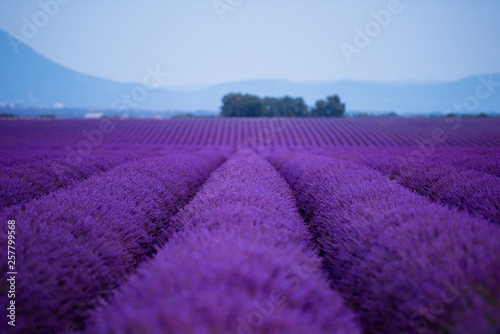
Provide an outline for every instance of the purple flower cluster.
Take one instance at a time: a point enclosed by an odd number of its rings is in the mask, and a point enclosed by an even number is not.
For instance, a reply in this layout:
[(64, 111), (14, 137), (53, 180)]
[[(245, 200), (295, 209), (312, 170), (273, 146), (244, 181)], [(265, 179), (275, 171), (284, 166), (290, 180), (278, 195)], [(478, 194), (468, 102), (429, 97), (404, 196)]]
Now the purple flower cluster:
[(118, 154), (112, 153), (107, 153), (103, 154), (95, 154), (78, 162), (68, 162), (64, 157), (58, 158), (39, 157), (35, 156), (31, 159), (27, 161), (14, 158), (2, 161), (6, 166), (0, 167), (0, 208), (12, 205), (25, 203), (33, 199), (47, 194), (52, 191), (62, 188), (87, 178), (97, 173), (102, 172), (128, 161), (133, 160), (139, 157), (137, 154), (127, 153)]
[(340, 295), (330, 289), (326, 277), (320, 269), (321, 265), (297, 210), (289, 187), (276, 170), (265, 160), (248, 151), (238, 153), (215, 172), (190, 203), (177, 214), (170, 229), (173, 236), (152, 261), (146, 264), (116, 295), (111, 303), (98, 310), (95, 323), (86, 330), (90, 333), (328, 333), (359, 333), (352, 311), (346, 308)]
[(493, 175), (499, 171), (500, 165), (495, 164), (500, 161), (500, 154), (496, 151), (489, 151), (489, 154), (469, 153), (457, 150), (452, 153), (445, 151), (425, 158), (413, 156), (407, 148), (404, 153), (399, 150), (376, 149), (367, 154), (360, 150), (348, 152), (327, 152), (323, 154), (342, 157), (365, 164), (381, 172), (402, 185), (436, 202), (453, 206), (466, 211), (473, 215), (478, 215), (493, 222), (500, 223), (500, 178)]
[(500, 229), (497, 225), (473, 218), (464, 213), (431, 203), (426, 199), (409, 191), (370, 168), (354, 163), (322, 156), (285, 152), (270, 154), (269, 159), (278, 169), (291, 186), (301, 211), (320, 249), (333, 286), (341, 292), (346, 300), (360, 315), (365, 331), (372, 333), (497, 333), (500, 329)]
[[(167, 239), (166, 229), (172, 216), (192, 197), (214, 169), (224, 161), (223, 155), (209, 151), (185, 155), (175, 154), (130, 162), (106, 172), (94, 176), (82, 182), (22, 205), (8, 207), (0, 215), (1, 222), (16, 219), (17, 267), (18, 272), (16, 302), (18, 309), (16, 328), (10, 328), (16, 333), (34, 333), (67, 332), (81, 328), (88, 315), (88, 311), (97, 305), (99, 298), (105, 298), (131, 274), (135, 271), (136, 266), (153, 254)], [(1, 258), (0, 265), (2, 276), (7, 272), (6, 256)], [(0, 283), (0, 291), (6, 291), (6, 280), (3, 276)], [(6, 295), (0, 295), (1, 305), (6, 305)], [(2, 237), (1, 248), (6, 249), (6, 239)], [(6, 236), (6, 225), (2, 224), (2, 233)]]
[(452, 148), (454, 149), (438, 150), (435, 155), (431, 155), (430, 159), (433, 161), (453, 166), (458, 169), (466, 169), (481, 172), (495, 176), (500, 177), (500, 150), (497, 148), (484, 149), (486, 148)]
[(500, 223), (500, 178), (477, 171), (460, 169), (438, 162), (416, 159), (398, 159), (379, 157), (368, 164), (395, 180), (400, 184), (436, 202), (451, 205), (463, 210), (467, 210), (470, 214), (477, 214), (493, 222)]

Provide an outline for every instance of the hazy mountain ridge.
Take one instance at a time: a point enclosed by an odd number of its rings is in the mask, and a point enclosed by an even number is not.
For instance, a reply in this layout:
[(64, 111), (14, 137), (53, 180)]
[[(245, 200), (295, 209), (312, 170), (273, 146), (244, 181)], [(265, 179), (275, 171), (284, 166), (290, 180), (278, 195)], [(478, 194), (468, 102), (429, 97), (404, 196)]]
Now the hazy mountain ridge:
[[(350, 81), (346, 80), (333, 82), (299, 83), (283, 80), (252, 80), (220, 84), (197, 90), (171, 91), (164, 89), (154, 89), (148, 92), (145, 100), (133, 104), (135, 109), (171, 111), (189, 111), (204, 110), (218, 112), (222, 96), (230, 92), (238, 92), (255, 94), (261, 96), (285, 96), (303, 97), (307, 104), (312, 106), (316, 100), (332, 94), (339, 94), (348, 111), (394, 111), (401, 114), (410, 113), (448, 112), (457, 103), (462, 103), (470, 96), (469, 103), (473, 102), (480, 76), (472, 76), (455, 82), (427, 84), (419, 83), (379, 83)], [(112, 109), (113, 103), (124, 94), (129, 94), (138, 83), (122, 83), (83, 74), (61, 66), (39, 54), (26, 45), (19, 45), (19, 53), (15, 52), (7, 33), (0, 30), (0, 103), (11, 103), (34, 107), (51, 107), (58, 103), (67, 107), (78, 108)], [(500, 112), (500, 87), (493, 85), (482, 90), (489, 88), (490, 96), (480, 102), (478, 107), (471, 111), (464, 110), (464, 112)], [(500, 83), (500, 74), (493, 74), (492, 81)], [(487, 75), (482, 77), (489, 80)]]

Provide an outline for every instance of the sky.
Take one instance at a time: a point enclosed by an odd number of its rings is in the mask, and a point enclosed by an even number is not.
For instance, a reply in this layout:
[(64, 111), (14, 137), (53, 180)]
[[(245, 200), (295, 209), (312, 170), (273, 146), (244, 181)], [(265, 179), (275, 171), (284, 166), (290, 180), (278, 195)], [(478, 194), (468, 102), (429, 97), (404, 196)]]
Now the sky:
[(500, 72), (500, 19), (500, 1), (496, 0), (217, 0), (193, 0), (187, 1), (157, 0), (0, 0), (0, 28), (19, 37), (37, 51), (55, 62), (80, 72), (122, 82), (140, 82), (147, 74), (147, 68), (158, 68), (170, 74), (162, 84), (167, 87), (187, 86), (191, 87), (251, 79), (282, 79), (297, 82), (351, 80), (393, 82), (424, 81), (451, 81), (472, 75)]

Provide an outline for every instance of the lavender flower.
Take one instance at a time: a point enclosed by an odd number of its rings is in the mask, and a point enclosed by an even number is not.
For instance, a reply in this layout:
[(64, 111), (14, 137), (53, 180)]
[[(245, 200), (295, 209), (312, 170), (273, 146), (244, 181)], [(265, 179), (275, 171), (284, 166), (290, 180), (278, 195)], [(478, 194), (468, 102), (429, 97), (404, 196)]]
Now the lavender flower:
[(310, 242), (308, 233), (299, 216), (290, 189), (271, 165), (251, 152), (246, 151), (237, 154), (214, 173), (193, 200), (175, 218), (172, 233), (177, 232), (152, 261), (145, 264), (133, 278), (121, 289), (112, 302), (97, 312), (95, 324), (88, 329), (89, 333), (310, 333), (359, 333), (352, 312), (343, 305), (342, 298), (329, 288), (326, 278), (319, 269), (320, 263)]
[(498, 226), (432, 203), (391, 181), (372, 169), (350, 162), (296, 152), (292, 153), (276, 153), (269, 158), (292, 187), (298, 203), (320, 249), (333, 285), (337, 287), (349, 304), (360, 313), (365, 330), (371, 333), (429, 333), (442, 332), (465, 333), (492, 333), (500, 330), (500, 289), (498, 283), (500, 279), (500, 230)]
[[(22, 206), (11, 206), (0, 214), (1, 221), (16, 219), (17, 267), (18, 272), (16, 302), (19, 306), (15, 333), (42, 333), (80, 329), (88, 315), (88, 310), (94, 307), (100, 298), (107, 296), (133, 273), (137, 265), (153, 254), (167, 239), (166, 229), (173, 214), (189, 200), (209, 175), (223, 160), (222, 155), (209, 152), (186, 155), (175, 154), (163, 157), (134, 161), (102, 174), (96, 175), (67, 189), (53, 193)], [(0, 269), (6, 274), (6, 258), (1, 258)], [(0, 289), (5, 291), (6, 278), (2, 277)], [(1, 305), (5, 305), (7, 295), (1, 294)], [(2, 238), (1, 246), (5, 249), (6, 238)], [(2, 233), (6, 233), (6, 225), (2, 225)]]
[(343, 151), (322, 152), (324, 154), (337, 157), (342, 157), (362, 163), (376, 169), (402, 185), (438, 203), (454, 206), (461, 210), (465, 210), (473, 215), (478, 215), (493, 222), (500, 223), (500, 178), (493, 175), (497, 172), (499, 167), (495, 162), (495, 155), (493, 154), (487, 156), (462, 152), (458, 149), (451, 152), (440, 150), (438, 154), (427, 157), (416, 157), (411, 154), (410, 149), (397, 149), (397, 151), (384, 149), (373, 149), (369, 151), (365, 149), (347, 152)]

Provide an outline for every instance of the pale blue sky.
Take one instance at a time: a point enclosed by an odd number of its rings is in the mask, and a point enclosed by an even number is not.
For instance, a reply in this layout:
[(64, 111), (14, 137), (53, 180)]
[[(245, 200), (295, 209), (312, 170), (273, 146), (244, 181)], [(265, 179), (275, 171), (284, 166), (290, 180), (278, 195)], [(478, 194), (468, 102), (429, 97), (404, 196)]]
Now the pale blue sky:
[[(120, 81), (140, 81), (147, 73), (145, 68), (158, 66), (171, 74), (163, 84), (167, 86), (210, 84), (249, 79), (286, 79), (298, 82), (309, 81), (327, 81), (345, 79), (375, 81), (445, 81), (483, 73), (500, 72), (500, 0), (400, 0), (400, 13), (392, 15), (390, 23), (363, 48), (347, 62), (339, 46), (342, 42), (354, 45), (355, 27), (363, 28), (373, 20), (371, 12), (387, 9), (390, 1), (366, 0), (195, 0), (187, 1), (151, 0), (65, 0), (56, 14), (45, 22), (40, 3), (51, 4), (61, 0), (0, 0), (0, 28), (22, 37), (26, 19), (33, 24), (36, 19), (41, 28), (27, 39), (34, 49), (58, 63), (81, 72)], [(213, 3), (229, 5), (232, 10), (224, 12), (222, 21)]]

